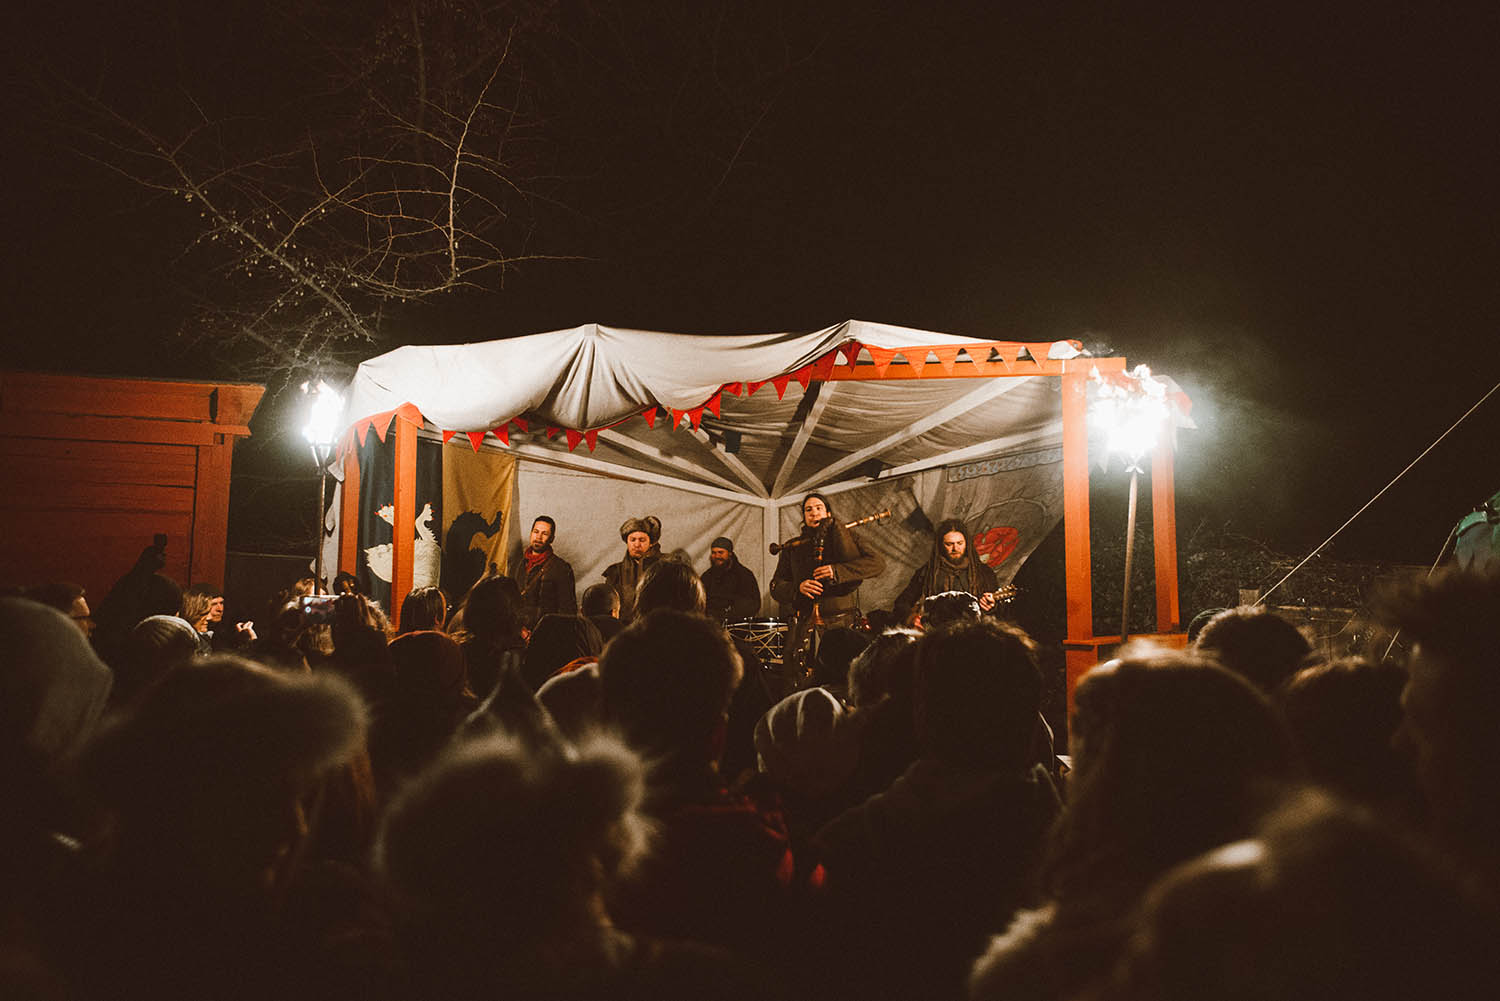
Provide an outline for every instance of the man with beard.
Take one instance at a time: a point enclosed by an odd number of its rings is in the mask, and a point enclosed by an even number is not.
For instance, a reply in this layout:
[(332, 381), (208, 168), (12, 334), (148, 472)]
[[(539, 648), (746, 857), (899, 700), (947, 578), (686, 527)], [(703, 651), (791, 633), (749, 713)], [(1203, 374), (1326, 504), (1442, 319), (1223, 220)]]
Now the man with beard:
[(626, 546), (624, 558), (604, 571), (603, 578), (613, 587), (620, 598), (619, 621), (627, 623), (633, 620), (637, 588), (647, 569), (661, 560), (660, 545), (661, 522), (657, 517), (648, 515), (642, 518), (628, 518), (621, 526), (620, 535)]
[(513, 578), (521, 594), (522, 625), (529, 630), (547, 613), (574, 614), (577, 609), (574, 574), (571, 565), (557, 556), (552, 547), (556, 530), (554, 519), (546, 515), (536, 517), (531, 528), (529, 544), (523, 551), (523, 559), (513, 572)]
[(752, 572), (738, 561), (732, 540), (722, 536), (713, 540), (709, 554), (710, 566), (700, 577), (707, 597), (707, 614), (716, 621), (727, 622), (754, 616), (760, 609), (761, 599), (758, 584)]
[(793, 608), (793, 622), (784, 656), (783, 696), (804, 684), (806, 671), (824, 631), (831, 626), (855, 626), (859, 623), (858, 588), (861, 581), (877, 576), (885, 569), (884, 557), (864, 545), (863, 541), (836, 518), (826, 497), (816, 492), (806, 495), (802, 505), (804, 524), (799, 536), (782, 548), (770, 588), (772, 598)]
[(899, 621), (909, 622), (925, 597), (955, 591), (967, 592), (977, 597), (982, 612), (989, 613), (995, 608), (998, 579), (994, 571), (978, 559), (971, 546), (969, 529), (959, 519), (945, 519), (936, 526), (932, 554), (927, 564), (918, 569), (896, 600), (893, 611)]

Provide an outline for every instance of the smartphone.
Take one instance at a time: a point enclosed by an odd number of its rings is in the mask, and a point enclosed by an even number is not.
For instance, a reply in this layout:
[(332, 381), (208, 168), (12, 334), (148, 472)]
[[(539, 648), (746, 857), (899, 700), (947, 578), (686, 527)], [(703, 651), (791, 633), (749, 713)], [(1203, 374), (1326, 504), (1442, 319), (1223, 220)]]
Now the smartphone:
[(338, 595), (309, 595), (299, 598), (298, 605), (302, 622), (306, 624), (328, 624), (333, 622)]

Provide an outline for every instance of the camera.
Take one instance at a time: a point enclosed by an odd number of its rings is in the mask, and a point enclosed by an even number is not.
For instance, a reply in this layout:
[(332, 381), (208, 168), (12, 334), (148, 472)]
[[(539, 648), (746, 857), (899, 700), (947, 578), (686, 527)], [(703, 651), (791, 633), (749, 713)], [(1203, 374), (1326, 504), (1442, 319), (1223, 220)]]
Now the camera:
[(298, 598), (298, 607), (302, 624), (318, 625), (329, 624), (334, 620), (336, 605), (339, 599), (338, 595), (308, 595)]

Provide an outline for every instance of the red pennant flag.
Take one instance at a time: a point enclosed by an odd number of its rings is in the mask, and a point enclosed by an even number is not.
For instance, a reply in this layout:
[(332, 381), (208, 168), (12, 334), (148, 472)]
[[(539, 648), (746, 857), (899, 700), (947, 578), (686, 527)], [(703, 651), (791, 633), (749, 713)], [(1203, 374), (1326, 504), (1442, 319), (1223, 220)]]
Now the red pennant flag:
[(883, 378), (886, 373), (896, 354), (895, 350), (882, 348), (866, 345), (865, 348), (869, 353), (874, 364), (877, 378)]
[(1027, 342), (1025, 346), (1032, 359), (1036, 364), (1038, 368), (1044, 367), (1050, 347), (1050, 343), (1031, 343)]
[(925, 368), (928, 348), (920, 347), (901, 352), (916, 376), (920, 377)]
[(962, 348), (950, 346), (934, 347), (933, 352), (946, 374), (953, 375), (957, 357)]
[(653, 406), (642, 412), (642, 416), (647, 422), (649, 427), (654, 428), (658, 412), (657, 408)]
[(442, 440), (445, 445), (455, 436), (456, 432), (449, 430), (442, 430)]
[(754, 395), (753, 394), (767, 382), (764, 381), (756, 381), (746, 383), (746, 396)]
[(813, 365), (809, 364), (796, 371), (793, 376), (805, 392), (807, 389), (812, 375)]
[(390, 425), (395, 415), (393, 411), (377, 416), (374, 420), (374, 429), (380, 442), (384, 443), (389, 430)]
[(717, 418), (721, 416), (721, 394), (714, 394), (704, 406)]
[(598, 430), (591, 430), (584, 433), (584, 438), (590, 452), (594, 451), (599, 434)]
[(553, 440), (563, 430), (558, 427), (550, 427), (546, 429), (545, 435), (548, 440)]
[(509, 448), (509, 430), (507, 425), (503, 424), (492, 430), (493, 434), (503, 442)]
[(721, 392), (727, 392), (733, 395), (737, 396), (741, 395), (743, 387), (742, 383), (736, 382), (725, 384), (721, 387)]
[(473, 449), (477, 453), (480, 449), (486, 432), (467, 432), (466, 435)]
[(686, 411), (671, 409), (672, 421), (672, 426), (673, 430), (677, 430), (680, 426), (682, 418), (686, 413)]
[(783, 374), (770, 380), (776, 391), (779, 400), (784, 398), (784, 394), (790, 378), (790, 374)]
[(690, 419), (692, 428), (696, 431), (700, 426), (704, 407), (699, 407), (687, 412)]
[(850, 372), (853, 372), (858, 362), (858, 357), (862, 347), (861, 343), (857, 341), (850, 341), (844, 345), (841, 350), (845, 359), (845, 365)]
[(812, 367), (811, 378), (818, 381), (827, 381), (830, 377), (837, 360), (837, 350), (828, 353), (814, 363)]
[(524, 433), (528, 433), (528, 422), (524, 419), (520, 417), (516, 417), (507, 422), (515, 425), (520, 432)]
[(574, 450), (579, 443), (583, 440), (583, 433), (572, 429), (568, 429), (565, 434), (568, 448), (570, 452)]

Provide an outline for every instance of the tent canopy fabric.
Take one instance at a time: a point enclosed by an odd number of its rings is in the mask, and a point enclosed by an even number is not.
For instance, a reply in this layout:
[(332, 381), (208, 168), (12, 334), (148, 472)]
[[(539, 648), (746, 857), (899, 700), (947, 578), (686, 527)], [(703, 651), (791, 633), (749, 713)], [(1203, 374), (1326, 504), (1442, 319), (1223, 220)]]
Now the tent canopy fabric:
[(481, 344), (403, 347), (363, 363), (357, 371), (345, 407), (346, 444), (373, 428), (382, 438), (393, 414), (479, 444), (506, 445), (521, 457), (617, 478), (686, 489), (699, 494), (768, 507), (816, 488), (833, 492), (952, 464), (1060, 445), (1061, 403), (1055, 376), (1103, 361), (1084, 357), (1075, 342), (996, 342), (853, 320), (813, 332), (752, 335), (691, 335), (612, 328), (595, 324)]

